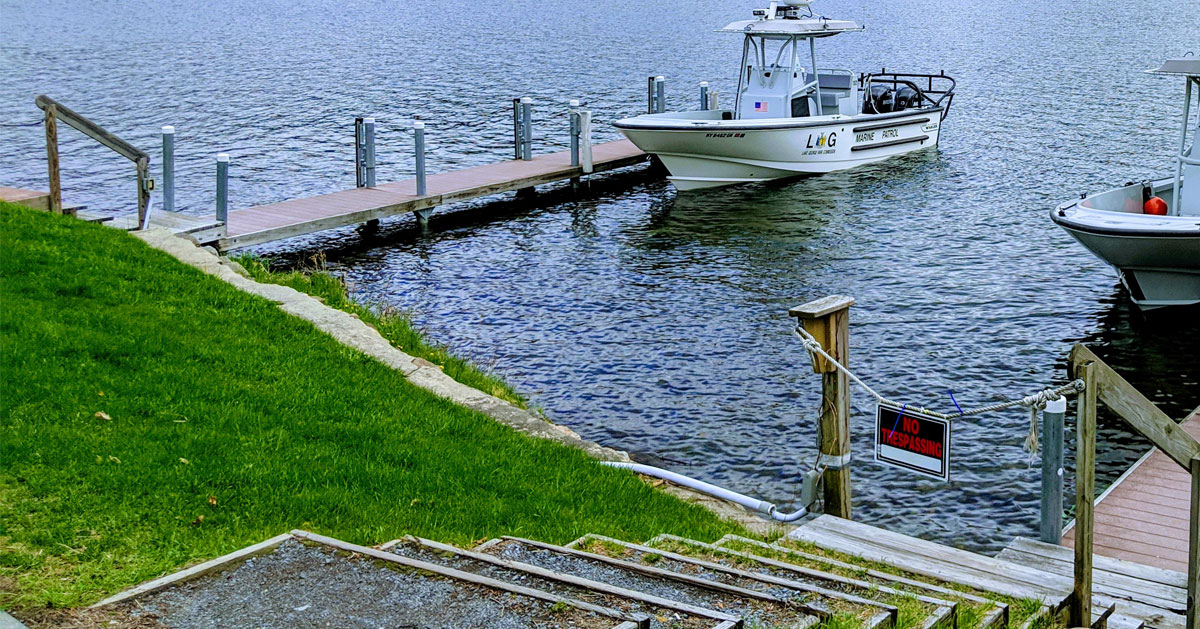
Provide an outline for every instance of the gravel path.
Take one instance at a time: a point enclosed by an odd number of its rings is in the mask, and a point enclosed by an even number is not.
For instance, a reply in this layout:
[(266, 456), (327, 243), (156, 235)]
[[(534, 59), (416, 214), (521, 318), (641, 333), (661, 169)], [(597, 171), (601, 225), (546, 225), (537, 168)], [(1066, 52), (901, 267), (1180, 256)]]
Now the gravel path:
[(596, 560), (557, 552), (527, 545), (517, 541), (506, 540), (487, 549), (486, 552), (508, 559), (531, 564), (592, 580), (644, 592), (673, 600), (682, 601), (743, 617), (748, 624), (769, 627), (808, 627), (816, 619), (786, 604), (719, 593), (702, 587), (631, 571)]
[(280, 628), (335, 627), (387, 627), (436, 628), (485, 627), (492, 629), (520, 629), (528, 627), (572, 627), (580, 629), (610, 628), (620, 621), (502, 591), (402, 569), (398, 570), (370, 561), (337, 554), (329, 549), (288, 540), (271, 554), (251, 559), (232, 569), (138, 599), (138, 603), (165, 625), (177, 629), (213, 629), (231, 627)]
[(629, 613), (643, 613), (650, 616), (652, 629), (698, 629), (715, 626), (718, 621), (646, 603), (539, 577), (522, 571), (507, 568), (482, 561), (429, 549), (414, 543), (402, 542), (391, 550), (404, 556), (544, 591)]

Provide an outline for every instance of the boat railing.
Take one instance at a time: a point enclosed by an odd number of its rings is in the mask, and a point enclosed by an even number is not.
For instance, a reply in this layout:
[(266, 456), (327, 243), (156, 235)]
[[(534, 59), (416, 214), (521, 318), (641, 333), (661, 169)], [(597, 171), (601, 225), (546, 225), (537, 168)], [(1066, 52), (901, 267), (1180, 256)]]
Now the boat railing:
[(937, 74), (905, 73), (888, 72), (884, 70), (879, 73), (868, 73), (860, 76), (859, 80), (864, 93), (870, 93), (871, 84), (878, 83), (888, 85), (895, 89), (901, 86), (907, 86), (916, 91), (921, 102), (925, 102), (934, 107), (940, 106), (944, 108), (941, 114), (942, 121), (947, 116), (953, 100), (956, 83), (954, 79), (943, 72)]

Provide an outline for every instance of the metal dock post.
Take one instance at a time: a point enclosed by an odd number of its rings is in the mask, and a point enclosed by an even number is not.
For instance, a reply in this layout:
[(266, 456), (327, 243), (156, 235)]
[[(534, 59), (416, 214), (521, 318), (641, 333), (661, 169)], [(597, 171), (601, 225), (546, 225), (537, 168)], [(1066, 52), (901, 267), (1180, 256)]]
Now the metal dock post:
[(707, 81), (703, 81), (699, 83), (700, 99), (700, 110), (709, 110), (709, 85)]
[(665, 98), (665, 78), (661, 75), (655, 77), (654, 81), (655, 93), (655, 113), (663, 113), (666, 111)]
[(216, 158), (217, 164), (216, 201), (216, 218), (219, 222), (226, 223), (228, 216), (228, 173), (230, 157), (227, 153), (219, 153)]
[(425, 157), (425, 126), (424, 122), (418, 120), (413, 123), (415, 146), (416, 180), (416, 195), (423, 196), (427, 194)]
[(521, 113), (521, 132), (520, 155), (522, 160), (527, 161), (532, 160), (532, 151), (531, 147), (533, 138), (531, 118), (532, 118), (532, 99), (529, 97), (524, 97), (520, 99)]
[(1061, 539), (1063, 530), (1064, 420), (1067, 405), (1065, 397), (1061, 397), (1056, 400), (1049, 401), (1042, 413), (1043, 452), (1042, 465), (1040, 541), (1058, 545)]
[(375, 187), (376, 183), (375, 136), (375, 119), (372, 117), (364, 118), (363, 127), (365, 158), (364, 168), (365, 174), (365, 186), (371, 188)]
[(163, 162), (162, 167), (163, 189), (163, 210), (168, 211), (175, 211), (174, 166), (174, 138), (175, 130), (173, 126), (163, 126), (161, 130), (162, 136), (162, 150)]
[(579, 139), (580, 129), (579, 114), (580, 100), (570, 100), (568, 104), (569, 129), (570, 139), (570, 149), (571, 167), (577, 167), (580, 165), (579, 156)]
[(356, 187), (361, 188), (366, 186), (365, 163), (366, 165), (365, 135), (364, 118), (358, 116), (355, 120), (354, 132), (355, 160)]
[(523, 136), (521, 128), (521, 98), (514, 98), (512, 102), (513, 104), (513, 135), (514, 159), (521, 159), (521, 139)]

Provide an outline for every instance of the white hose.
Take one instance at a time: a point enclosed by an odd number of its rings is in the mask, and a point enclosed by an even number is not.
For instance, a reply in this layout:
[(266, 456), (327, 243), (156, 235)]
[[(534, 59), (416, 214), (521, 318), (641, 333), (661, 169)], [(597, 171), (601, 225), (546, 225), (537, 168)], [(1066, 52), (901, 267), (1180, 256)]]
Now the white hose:
[(781, 513), (777, 511), (775, 504), (757, 499), (720, 487), (657, 467), (634, 463), (602, 461), (602, 465), (623, 469), (627, 469), (637, 473), (663, 479), (698, 491), (702, 493), (735, 503), (752, 510), (761, 512), (766, 514), (775, 520), (783, 522), (791, 522), (799, 519), (808, 513), (807, 509), (803, 508), (793, 513)]

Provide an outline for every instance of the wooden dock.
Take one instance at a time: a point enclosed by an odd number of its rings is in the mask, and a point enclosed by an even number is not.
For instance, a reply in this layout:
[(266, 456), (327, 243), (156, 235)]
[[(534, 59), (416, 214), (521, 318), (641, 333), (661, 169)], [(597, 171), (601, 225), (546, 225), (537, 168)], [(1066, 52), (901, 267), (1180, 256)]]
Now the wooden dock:
[[(0, 186), (0, 201), (4, 201), (33, 208), (38, 210), (47, 211), (50, 205), (50, 194), (47, 192)], [(66, 214), (74, 215), (85, 206), (64, 205), (63, 209)]]
[[(1097, 499), (1095, 509), (1094, 554), (1179, 572), (1187, 573), (1190, 511), (1191, 475), (1158, 449), (1154, 449), (1137, 462)], [(1180, 425), (1189, 434), (1200, 440), (1200, 408)], [(1063, 546), (1074, 547), (1074, 528), (1070, 526), (1061, 539)]]
[[(415, 179), (382, 184), (372, 188), (356, 188), (332, 193), (229, 211), (225, 234), (212, 240), (220, 250), (241, 248), (321, 231), (354, 225), (404, 213), (427, 212), (436, 206), (583, 176), (581, 168), (571, 166), (569, 151), (534, 156), (530, 161), (512, 160), (427, 176), (427, 195), (417, 196)], [(638, 164), (649, 157), (626, 139), (592, 146), (594, 173)]]

